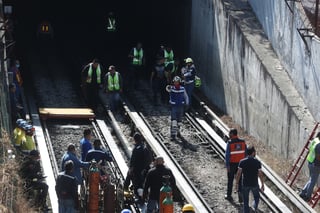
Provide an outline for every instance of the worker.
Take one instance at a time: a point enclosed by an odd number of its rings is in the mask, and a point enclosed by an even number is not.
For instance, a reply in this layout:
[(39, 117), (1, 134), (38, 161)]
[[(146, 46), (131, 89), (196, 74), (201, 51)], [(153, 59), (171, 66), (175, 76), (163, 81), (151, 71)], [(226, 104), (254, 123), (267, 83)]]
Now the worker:
[(134, 142), (134, 146), (130, 160), (129, 170), (127, 176), (125, 180), (124, 187), (126, 189), (128, 189), (130, 183), (130, 179), (132, 181), (133, 185), (134, 192), (139, 201), (141, 202), (143, 194), (143, 184), (147, 173), (150, 168), (151, 160), (152, 162), (151, 156), (152, 158), (151, 153), (144, 143), (141, 134), (137, 131), (133, 136)]
[(185, 61), (186, 65), (184, 69), (182, 69), (183, 73), (182, 74), (184, 82), (184, 86), (188, 95), (189, 99), (189, 103), (191, 107), (192, 100), (192, 96), (195, 85), (195, 83), (196, 69), (192, 59), (190, 58), (186, 58)]
[(176, 75), (177, 76), (181, 77), (180, 62), (181, 61), (177, 58), (175, 58), (173, 63), (171, 63), (167, 64), (165, 68), (167, 72), (165, 73), (168, 73), (168, 77), (170, 83)]
[[(233, 182), (238, 169), (239, 164), (240, 160), (241, 160), (246, 157), (246, 152), (247, 148), (246, 143), (244, 140), (239, 138), (238, 135), (237, 129), (232, 128), (229, 132), (229, 139), (226, 145), (225, 160), (225, 162), (227, 170), (227, 177), (228, 181), (227, 186), (227, 194), (225, 195), (225, 199), (232, 201), (233, 199), (231, 195), (232, 195)], [(240, 177), (238, 181), (239, 188), (238, 189), (238, 195), (239, 203), (243, 203), (242, 194), (240, 193), (242, 190), (242, 178)]]
[(108, 70), (110, 71), (105, 75), (105, 90), (109, 97), (109, 103), (111, 111), (115, 112), (115, 111), (119, 109), (121, 98), (120, 94), (122, 93), (122, 87), (123, 87), (121, 74), (120, 73), (116, 71), (116, 69), (114, 65), (110, 65)]
[(25, 136), (25, 129), (28, 124), (27, 121), (24, 120), (20, 122), (19, 125), (19, 130), (17, 130), (17, 134), (14, 139), (14, 146), (19, 149), (20, 149), (21, 144), (23, 139)]
[(165, 66), (166, 66), (171, 63), (174, 63), (174, 53), (171, 46), (170, 45), (166, 45), (168, 46), (165, 46), (163, 50), (163, 55), (161, 56), (163, 56), (165, 60), (164, 62)]
[(77, 185), (77, 181), (76, 177), (72, 176), (74, 165), (72, 160), (68, 160), (67, 162), (66, 160), (64, 167), (64, 171), (59, 173), (56, 180), (55, 190), (58, 198), (59, 212), (60, 213), (75, 213), (78, 208), (78, 196)]
[(13, 131), (13, 135), (14, 143), (14, 145), (17, 138), (21, 133), (22, 129), (21, 131), (21, 127), (20, 127), (22, 123), (26, 123), (26, 122), (25, 120), (20, 118), (21, 119), (17, 119), (15, 123), (15, 127)]
[(102, 88), (102, 79), (103, 75), (104, 76), (103, 72), (103, 68), (101, 64), (99, 63), (98, 59), (93, 59), (93, 61), (86, 65), (83, 69), (81, 73), (81, 77), (82, 81), (81, 87), (82, 87), (85, 99), (87, 100), (88, 106), (94, 110), (96, 110), (97, 106), (98, 106), (99, 94), (99, 88)]
[(81, 161), (85, 161), (86, 156), (89, 150), (92, 149), (91, 140), (90, 142), (92, 135), (91, 129), (87, 128), (83, 131), (83, 137), (80, 141), (81, 157)]
[(61, 162), (61, 168), (63, 172), (65, 163), (69, 160), (72, 160), (74, 164), (74, 169), (72, 173), (72, 176), (76, 177), (78, 185), (80, 185), (83, 183), (83, 179), (81, 173), (81, 168), (89, 168), (90, 164), (89, 162), (84, 162), (77, 158), (76, 152), (75, 145), (73, 144), (69, 144), (67, 148), (67, 152), (63, 155)]
[(20, 169), (20, 174), (22, 178), (26, 181), (27, 185), (26, 186), (36, 190), (40, 193), (39, 194), (36, 199), (36, 203), (44, 210), (47, 210), (48, 208), (46, 204), (46, 200), (48, 192), (48, 185), (43, 181), (45, 177), (42, 173), (40, 162), (40, 153), (36, 150), (31, 150), (29, 154), (24, 160)]
[(190, 204), (185, 204), (182, 209), (182, 213), (195, 213), (194, 207)]
[(309, 178), (307, 182), (300, 193), (300, 197), (306, 201), (310, 201), (313, 191), (314, 187), (317, 182), (320, 172), (320, 132), (318, 132), (316, 137), (311, 141), (309, 148), (309, 152), (307, 156), (307, 159), (309, 171)]
[(12, 123), (13, 123), (18, 119), (20, 118), (25, 119), (25, 111), (23, 106), (21, 102), (20, 103), (18, 99), (16, 96), (16, 86), (14, 83), (10, 83), (12, 84), (9, 84), (9, 95), (10, 99), (11, 115)]
[(259, 200), (260, 198), (259, 189), (258, 176), (261, 182), (261, 187), (260, 189), (263, 193), (264, 189), (264, 183), (262, 171), (261, 166), (261, 162), (255, 158), (256, 152), (254, 146), (248, 146), (247, 151), (247, 157), (243, 159), (239, 162), (239, 165), (238, 170), (236, 176), (236, 190), (239, 191), (239, 183), (241, 176), (243, 176), (242, 187), (242, 191), (241, 191), (243, 198), (243, 211), (244, 213), (248, 213), (250, 212), (249, 205), (249, 196), (250, 190), (252, 193), (254, 198), (253, 207), (255, 213), (258, 209)]
[(107, 161), (112, 162), (112, 158), (110, 154), (105, 150), (104, 151), (101, 147), (101, 143), (100, 139), (95, 139), (93, 143), (93, 149), (89, 150), (86, 156), (85, 160), (86, 162), (90, 162), (94, 159), (97, 163), (99, 168), (100, 174), (101, 175), (105, 175), (106, 173), (106, 168), (105, 170), (106, 163)]
[(175, 179), (171, 170), (164, 165), (164, 161), (163, 157), (159, 156), (155, 158), (154, 163), (154, 168), (152, 168), (148, 171), (145, 182), (143, 193), (143, 200), (146, 200), (148, 197), (147, 208), (147, 213), (152, 213), (153, 211), (157, 212), (159, 209), (160, 190), (163, 185), (165, 181), (164, 176), (169, 176), (169, 185), (172, 189), (174, 192), (176, 185)]
[(14, 83), (16, 87), (16, 92), (15, 90), (16, 96), (16, 97), (19, 103), (22, 103), (22, 89), (23, 81), (20, 70), (20, 61), (18, 60), (12, 60), (11, 65), (9, 69), (8, 73), (12, 74), (12, 83)]
[(181, 84), (181, 79), (178, 75), (173, 78), (173, 84), (172, 86), (168, 86), (168, 91), (170, 95), (170, 99), (169, 102), (171, 105), (171, 123), (170, 134), (171, 140), (176, 140), (177, 135), (179, 137), (181, 136), (180, 131), (180, 127), (182, 123), (182, 118), (184, 111), (184, 105), (188, 106), (189, 104), (189, 99), (185, 89)]
[(115, 32), (116, 30), (116, 20), (113, 12), (109, 12), (108, 14), (107, 23), (107, 31), (110, 32)]
[(34, 132), (34, 128), (33, 126), (29, 124), (30, 125), (26, 125), (25, 130), (25, 135), (22, 139), (22, 144), (21, 142), (20, 150), (25, 154), (29, 154), (33, 149), (34, 151), (36, 147), (35, 142), (33, 136)]
[(130, 69), (128, 75), (128, 79), (129, 89), (131, 90), (140, 88), (139, 87), (139, 85), (141, 80), (144, 76), (145, 75), (144, 71), (145, 59), (145, 55), (144, 51), (142, 47), (142, 43), (140, 42), (138, 42), (135, 47), (132, 48), (128, 56), (130, 60)]
[(166, 86), (169, 82), (167, 78), (166, 77), (165, 70), (164, 59), (163, 57), (159, 57), (156, 62), (151, 73), (150, 82), (153, 92), (153, 101), (154, 105), (158, 105), (158, 96), (160, 93), (160, 98), (162, 103), (165, 104), (167, 104), (167, 96), (165, 90)]

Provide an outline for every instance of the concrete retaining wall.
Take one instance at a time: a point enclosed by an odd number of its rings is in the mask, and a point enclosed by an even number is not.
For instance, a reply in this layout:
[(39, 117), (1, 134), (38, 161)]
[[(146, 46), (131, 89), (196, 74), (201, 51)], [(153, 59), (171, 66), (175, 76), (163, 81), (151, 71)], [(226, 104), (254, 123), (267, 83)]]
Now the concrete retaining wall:
[(298, 148), (302, 146), (307, 135), (306, 130), (312, 129), (314, 120), (292, 83), (289, 76), (278, 59), (266, 37), (251, 8), (246, 2), (214, 0), (192, 1), (191, 38), (190, 52), (198, 68), (198, 72), (204, 81), (202, 89), (211, 100), (228, 114), (250, 134), (268, 145), (280, 154), (287, 153), (286, 157), (296, 156)]
[[(312, 28), (304, 12), (300, 2), (288, 1), (289, 7), (284, 1), (274, 0), (249, 0), (256, 15), (263, 27), (276, 52), (284, 66), (287, 70), (296, 87), (303, 98), (317, 121), (320, 120), (319, 100), (320, 98), (320, 59), (320, 45), (319, 38), (313, 37), (314, 38), (305, 37), (305, 43), (299, 34), (297, 29)], [(305, 33), (305, 31), (300, 32)]]

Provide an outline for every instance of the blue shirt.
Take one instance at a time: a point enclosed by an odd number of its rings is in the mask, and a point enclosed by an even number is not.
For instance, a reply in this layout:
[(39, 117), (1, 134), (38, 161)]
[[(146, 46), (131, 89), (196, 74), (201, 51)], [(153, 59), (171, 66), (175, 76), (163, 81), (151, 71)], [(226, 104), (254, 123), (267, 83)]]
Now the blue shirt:
[(81, 160), (84, 161), (85, 161), (86, 156), (89, 150), (92, 149), (92, 146), (89, 140), (85, 138), (83, 138), (80, 140), (81, 154)]
[(88, 168), (90, 164), (90, 163), (79, 160), (75, 154), (71, 152), (67, 152), (63, 155), (61, 163), (62, 161), (61, 167), (63, 172), (64, 170), (64, 165), (66, 161), (71, 160), (73, 161), (74, 165), (74, 167), (72, 175), (73, 176), (77, 178), (77, 181), (79, 185), (83, 182), (80, 168)]

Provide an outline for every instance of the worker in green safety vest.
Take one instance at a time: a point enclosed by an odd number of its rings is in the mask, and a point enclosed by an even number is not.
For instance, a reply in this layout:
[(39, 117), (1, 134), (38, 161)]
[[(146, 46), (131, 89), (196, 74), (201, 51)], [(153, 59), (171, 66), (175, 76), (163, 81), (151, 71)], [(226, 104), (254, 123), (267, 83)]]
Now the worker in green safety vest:
[(122, 79), (120, 73), (116, 71), (116, 69), (114, 65), (110, 65), (108, 70), (110, 71), (105, 75), (104, 81), (105, 79), (105, 85), (104, 87), (107, 94), (108, 94), (109, 104), (110, 109), (114, 112), (118, 110), (120, 101), (121, 100), (120, 93), (122, 93)]
[(102, 83), (103, 69), (101, 65), (98, 60), (99, 59), (94, 59), (93, 61), (86, 65), (83, 69), (81, 73), (82, 80), (82, 84), (81, 85), (84, 96), (87, 102), (88, 106), (94, 110), (97, 108), (98, 104), (99, 92), (99, 88), (102, 88), (103, 84)]
[(145, 62), (145, 53), (142, 47), (142, 43), (140, 42), (138, 42), (135, 47), (133, 47), (128, 55), (128, 57), (130, 61), (130, 69), (128, 75), (129, 90), (138, 89), (138, 88), (140, 84), (140, 80), (144, 77), (145, 77), (145, 72), (144, 68)]
[(116, 20), (114, 16), (113, 12), (109, 12), (107, 22), (107, 31), (110, 32), (115, 32), (116, 30)]
[(311, 141), (307, 158), (309, 171), (310, 176), (308, 180), (300, 194), (301, 198), (308, 202), (311, 198), (315, 184), (316, 184), (320, 173), (320, 131), (315, 138)]

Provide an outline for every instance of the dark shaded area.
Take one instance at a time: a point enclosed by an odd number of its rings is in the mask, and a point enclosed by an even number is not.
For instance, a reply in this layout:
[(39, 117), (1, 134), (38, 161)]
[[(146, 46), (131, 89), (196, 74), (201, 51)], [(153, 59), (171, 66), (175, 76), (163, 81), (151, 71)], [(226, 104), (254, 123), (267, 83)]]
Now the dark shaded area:
[[(34, 45), (47, 45), (36, 36), (37, 28), (42, 21), (47, 20), (52, 26), (54, 34), (54, 39), (44, 41), (52, 43), (60, 49), (62, 54), (70, 64), (80, 67), (88, 62), (93, 58), (99, 58), (106, 67), (112, 63), (125, 70), (128, 63), (127, 56), (131, 48), (139, 41), (143, 43), (147, 56), (149, 67), (153, 62), (155, 53), (161, 44), (171, 44), (173, 47), (177, 56), (183, 57), (186, 55), (188, 38), (188, 15), (190, 8), (191, 0), (182, 2), (177, 0), (151, 1), (146, 0), (134, 1), (101, 1), (97, 0), (87, 1), (62, 1), (58, 3), (55, 1), (46, 1), (34, 0), (32, 1), (9, 1), (13, 8), (13, 15), (15, 22), (15, 31), (14, 33), (18, 50), (17, 53), (22, 57), (25, 49), (30, 48)], [(117, 22), (117, 32), (113, 33), (107, 32), (107, 18), (110, 11), (114, 12)]]

